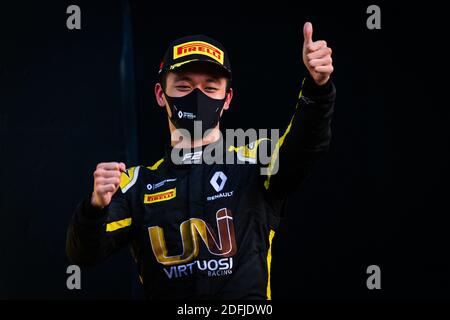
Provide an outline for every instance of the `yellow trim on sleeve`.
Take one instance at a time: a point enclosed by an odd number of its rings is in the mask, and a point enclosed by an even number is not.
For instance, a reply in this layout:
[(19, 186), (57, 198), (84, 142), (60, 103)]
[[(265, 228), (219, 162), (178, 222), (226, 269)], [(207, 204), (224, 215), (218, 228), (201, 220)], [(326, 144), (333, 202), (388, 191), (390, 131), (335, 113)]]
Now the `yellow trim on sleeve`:
[[(292, 117), (286, 130), (282, 136), (278, 141), (275, 147), (268, 169), (268, 174), (266, 179), (264, 183), (264, 186), (267, 191), (268, 188), (269, 190), (271, 173), (273, 169), (273, 165), (277, 160), (279, 152), (279, 150), (283, 144), (286, 137), (289, 132), (290, 132), (291, 128), (294, 119), (295, 113)], [(302, 88), (300, 91), (298, 99), (302, 97), (303, 90), (303, 86), (306, 78), (304, 78), (302, 82)], [(296, 109), (297, 109), (299, 105), (297, 102)]]
[(123, 228), (130, 226), (132, 222), (132, 218), (130, 217), (131, 218), (127, 218), (120, 220), (108, 223), (106, 226), (106, 232), (112, 232), (117, 230)]
[(275, 234), (275, 232), (274, 230), (270, 230), (269, 239), (269, 248), (267, 258), (268, 274), (267, 293), (267, 300), (271, 300), (271, 288), (270, 284), (271, 278), (271, 263), (272, 257), (271, 253), (272, 245), (272, 241)]

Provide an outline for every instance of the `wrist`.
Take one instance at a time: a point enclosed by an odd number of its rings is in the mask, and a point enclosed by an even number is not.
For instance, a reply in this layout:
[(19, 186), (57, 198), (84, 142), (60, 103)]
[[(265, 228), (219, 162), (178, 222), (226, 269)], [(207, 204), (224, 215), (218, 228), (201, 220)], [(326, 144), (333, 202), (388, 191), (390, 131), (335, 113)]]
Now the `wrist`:
[(330, 76), (326, 77), (326, 78), (319, 81), (318, 81), (314, 79), (315, 84), (320, 87), (324, 86), (329, 82), (330, 78)]
[(97, 210), (102, 210), (106, 207), (104, 206), (102, 206), (97, 200), (97, 196), (96, 198), (95, 192), (93, 192), (90, 199), (90, 203), (93, 208)]
[(326, 81), (320, 85), (314, 79), (309, 73), (304, 80), (303, 91), (304, 95), (312, 97), (318, 97), (323, 96), (329, 94), (332, 90), (332, 84), (331, 77), (328, 77)]

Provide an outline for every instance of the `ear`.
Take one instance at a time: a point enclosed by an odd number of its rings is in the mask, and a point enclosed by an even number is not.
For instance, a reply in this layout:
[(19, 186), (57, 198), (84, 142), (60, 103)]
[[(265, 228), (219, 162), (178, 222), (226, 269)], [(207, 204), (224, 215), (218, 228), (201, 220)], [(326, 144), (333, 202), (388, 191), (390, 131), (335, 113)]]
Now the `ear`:
[(155, 88), (155, 95), (157, 102), (160, 107), (165, 107), (166, 105), (166, 103), (164, 99), (164, 93), (162, 87), (160, 83), (156, 83)]
[(226, 96), (226, 98), (223, 108), (223, 110), (228, 110), (229, 107), (232, 99), (233, 97), (233, 89), (231, 88), (229, 88), (229, 90)]

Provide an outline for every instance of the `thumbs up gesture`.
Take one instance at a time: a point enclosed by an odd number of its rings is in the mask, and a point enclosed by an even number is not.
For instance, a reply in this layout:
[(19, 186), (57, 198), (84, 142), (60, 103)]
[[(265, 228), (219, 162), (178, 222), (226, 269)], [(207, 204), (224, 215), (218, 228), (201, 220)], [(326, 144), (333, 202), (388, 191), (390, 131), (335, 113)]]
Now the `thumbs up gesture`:
[(331, 56), (332, 52), (331, 48), (328, 47), (326, 41), (320, 40), (314, 42), (312, 39), (313, 28), (311, 22), (305, 22), (303, 29), (304, 40), (303, 49), (303, 61), (305, 65), (315, 82), (319, 85), (323, 85), (329, 80), (330, 76), (334, 69), (332, 64), (332, 60)]

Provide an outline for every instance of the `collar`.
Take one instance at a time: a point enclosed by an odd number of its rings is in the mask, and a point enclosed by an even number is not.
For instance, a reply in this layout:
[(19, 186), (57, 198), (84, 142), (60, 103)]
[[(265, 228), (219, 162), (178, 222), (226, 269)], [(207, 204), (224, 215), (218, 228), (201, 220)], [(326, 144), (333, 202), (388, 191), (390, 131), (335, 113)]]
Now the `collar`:
[(222, 135), (218, 140), (212, 143), (194, 148), (175, 148), (170, 145), (166, 145), (165, 152), (165, 159), (169, 165), (174, 166), (180, 168), (189, 167), (193, 165), (204, 164), (211, 164), (217, 162), (221, 159), (223, 164), (225, 161), (226, 151), (227, 149)]

